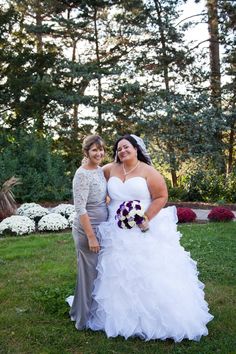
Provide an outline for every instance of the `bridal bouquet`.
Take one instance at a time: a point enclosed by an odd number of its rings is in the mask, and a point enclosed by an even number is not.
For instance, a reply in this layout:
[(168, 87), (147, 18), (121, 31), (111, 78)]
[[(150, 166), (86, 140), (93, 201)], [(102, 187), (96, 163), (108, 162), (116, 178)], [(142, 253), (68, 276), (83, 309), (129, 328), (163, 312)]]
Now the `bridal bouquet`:
[(145, 213), (145, 211), (139, 200), (135, 200), (131, 201), (123, 202), (119, 207), (116, 213), (116, 218), (118, 221), (117, 223), (120, 228), (125, 229), (130, 229), (137, 225), (141, 224), (145, 219), (144, 211)]

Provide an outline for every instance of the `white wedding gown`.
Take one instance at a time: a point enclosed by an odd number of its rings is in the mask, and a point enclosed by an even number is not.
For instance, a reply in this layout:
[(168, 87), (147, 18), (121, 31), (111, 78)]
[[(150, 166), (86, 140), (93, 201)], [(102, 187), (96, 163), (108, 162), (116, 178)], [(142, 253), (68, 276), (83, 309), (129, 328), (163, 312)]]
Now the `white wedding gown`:
[(101, 237), (101, 243), (102, 249), (99, 255), (97, 268), (98, 274), (94, 287), (92, 308), (88, 326), (93, 330), (104, 330), (109, 338), (120, 335), (125, 337), (136, 336), (146, 340), (171, 338), (177, 342), (187, 338), (191, 340), (200, 340), (201, 336), (209, 334), (206, 325), (213, 317), (208, 311), (208, 305), (204, 298), (203, 284), (198, 280), (196, 263), (179, 243), (180, 235), (176, 226), (177, 219), (175, 206), (162, 209), (156, 217), (151, 220), (149, 232), (142, 233), (138, 227), (128, 230), (119, 228), (115, 219), (116, 210), (123, 201), (139, 199), (146, 209), (150, 202), (150, 195), (145, 179), (141, 177), (134, 177), (123, 182), (118, 177), (110, 177), (108, 184), (108, 190), (111, 200), (109, 207), (109, 220), (100, 224), (99, 229)]

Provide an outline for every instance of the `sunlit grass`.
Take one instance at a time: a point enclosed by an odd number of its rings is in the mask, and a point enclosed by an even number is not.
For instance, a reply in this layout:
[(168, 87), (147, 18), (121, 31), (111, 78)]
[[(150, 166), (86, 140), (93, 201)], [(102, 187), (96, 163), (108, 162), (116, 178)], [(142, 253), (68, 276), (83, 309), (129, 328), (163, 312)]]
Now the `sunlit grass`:
[(132, 339), (126, 340), (120, 337), (108, 340), (102, 332), (95, 333), (91, 331), (77, 331), (68, 316), (68, 308), (65, 302), (65, 297), (73, 292), (76, 275), (76, 259), (73, 241), (70, 233), (48, 234), (0, 239), (0, 301), (1, 305), (0, 318), (0, 353), (60, 354), (67, 353), (79, 354), (98, 353), (180, 353), (209, 354), (218, 353), (223, 354), (236, 353), (236, 342), (235, 335), (236, 331), (235, 314), (236, 285), (235, 268), (236, 240), (236, 222), (225, 223), (191, 224), (178, 226), (183, 235), (181, 242), (185, 248), (190, 251), (193, 259), (197, 260), (200, 273), (200, 280), (206, 284), (205, 293), (211, 312), (215, 317), (209, 325), (209, 335), (198, 342), (184, 341), (176, 344), (170, 340), (164, 342), (158, 341), (144, 342), (138, 339)]

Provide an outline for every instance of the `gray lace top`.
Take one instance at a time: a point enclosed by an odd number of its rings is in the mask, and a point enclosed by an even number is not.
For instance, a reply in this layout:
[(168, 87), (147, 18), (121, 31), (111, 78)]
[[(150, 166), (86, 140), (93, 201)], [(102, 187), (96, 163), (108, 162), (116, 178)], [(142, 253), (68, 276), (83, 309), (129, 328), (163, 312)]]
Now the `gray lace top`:
[(88, 213), (91, 223), (95, 224), (99, 223), (104, 220), (104, 212), (107, 208), (106, 203), (107, 185), (102, 168), (100, 167), (94, 170), (87, 170), (80, 166), (76, 172), (73, 181), (73, 196), (76, 214), (75, 221), (79, 222), (79, 216)]

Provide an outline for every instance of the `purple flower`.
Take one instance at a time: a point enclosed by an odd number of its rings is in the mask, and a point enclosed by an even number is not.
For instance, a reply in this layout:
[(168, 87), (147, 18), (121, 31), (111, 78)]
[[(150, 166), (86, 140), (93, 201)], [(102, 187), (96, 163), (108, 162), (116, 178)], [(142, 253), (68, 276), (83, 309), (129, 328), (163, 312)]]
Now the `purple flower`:
[(120, 214), (121, 210), (120, 207), (118, 210), (117, 208), (116, 214)]
[(126, 209), (124, 209), (122, 213), (124, 215), (122, 216), (127, 216), (129, 213), (130, 212)]
[(124, 220), (124, 223), (127, 229), (131, 229), (132, 227), (129, 225), (128, 220)]
[(135, 221), (137, 225), (141, 224), (143, 222), (144, 218), (145, 217), (142, 217), (136, 214), (134, 218)]
[(120, 228), (122, 228), (122, 223), (119, 219), (118, 223), (117, 223)]

